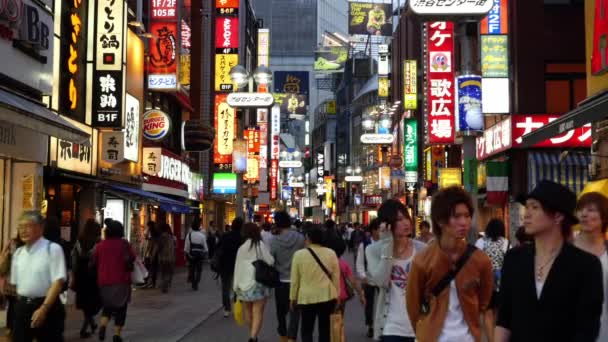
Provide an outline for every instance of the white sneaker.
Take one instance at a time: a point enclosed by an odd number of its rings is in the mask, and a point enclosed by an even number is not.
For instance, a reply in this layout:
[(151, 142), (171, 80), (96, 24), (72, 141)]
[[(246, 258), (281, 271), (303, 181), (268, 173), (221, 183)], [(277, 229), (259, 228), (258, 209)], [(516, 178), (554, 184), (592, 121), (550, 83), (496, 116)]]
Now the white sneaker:
[(225, 318), (229, 317), (231, 313), (232, 312), (228, 311), (224, 310), (223, 315)]

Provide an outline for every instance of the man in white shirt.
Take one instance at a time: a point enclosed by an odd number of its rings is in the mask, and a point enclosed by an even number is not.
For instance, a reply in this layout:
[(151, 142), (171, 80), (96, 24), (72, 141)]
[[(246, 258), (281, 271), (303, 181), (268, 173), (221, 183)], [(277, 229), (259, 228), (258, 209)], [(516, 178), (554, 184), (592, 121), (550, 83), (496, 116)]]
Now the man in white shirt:
[(203, 260), (208, 251), (205, 234), (199, 230), (201, 222), (199, 218), (195, 218), (191, 226), (191, 230), (186, 237), (184, 247), (185, 254), (188, 260), (189, 271), (188, 277), (191, 281), (192, 289), (196, 291), (198, 290), (198, 285), (201, 278)]
[(373, 219), (369, 225), (368, 228), (370, 235), (369, 237), (365, 237), (364, 241), (359, 244), (357, 251), (355, 268), (356, 272), (362, 283), (366, 301), (365, 310), (365, 320), (368, 331), (367, 332), (367, 336), (371, 338), (373, 334), (375, 302), (375, 297), (378, 289), (376, 284), (371, 281), (367, 268), (367, 260), (365, 254), (367, 247), (378, 241), (380, 237), (379, 230), (380, 223), (379, 219)]
[(18, 229), (20, 237), (26, 245), (19, 248), (15, 253), (12, 261), (10, 283), (16, 286), (18, 298), (15, 310), (15, 317), (13, 335), (13, 341), (28, 342), (33, 341), (34, 337), (38, 341), (63, 341), (65, 310), (59, 299), (66, 278), (66, 267), (64, 254), (60, 245), (51, 242), (42, 237), (43, 233), (42, 218), (38, 211), (26, 211), (20, 216)]

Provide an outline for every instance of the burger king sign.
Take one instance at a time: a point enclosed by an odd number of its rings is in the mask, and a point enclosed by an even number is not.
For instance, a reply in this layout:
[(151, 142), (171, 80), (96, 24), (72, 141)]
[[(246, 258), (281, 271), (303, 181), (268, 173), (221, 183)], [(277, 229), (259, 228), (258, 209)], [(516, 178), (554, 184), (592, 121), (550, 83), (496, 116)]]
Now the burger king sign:
[(146, 139), (154, 141), (159, 141), (166, 137), (170, 131), (171, 127), (171, 120), (169, 116), (165, 113), (159, 110), (150, 110), (145, 112), (143, 118), (143, 134)]

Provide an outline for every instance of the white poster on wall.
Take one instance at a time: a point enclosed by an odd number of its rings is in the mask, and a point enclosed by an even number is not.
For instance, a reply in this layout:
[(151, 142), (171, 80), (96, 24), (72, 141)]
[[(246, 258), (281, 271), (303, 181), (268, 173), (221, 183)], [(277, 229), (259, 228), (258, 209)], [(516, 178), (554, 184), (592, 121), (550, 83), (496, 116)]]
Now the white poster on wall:
[(127, 93), (126, 98), (125, 113), (126, 111), (125, 121), (124, 158), (130, 161), (138, 162), (139, 156), (140, 128), (140, 104), (138, 99)]

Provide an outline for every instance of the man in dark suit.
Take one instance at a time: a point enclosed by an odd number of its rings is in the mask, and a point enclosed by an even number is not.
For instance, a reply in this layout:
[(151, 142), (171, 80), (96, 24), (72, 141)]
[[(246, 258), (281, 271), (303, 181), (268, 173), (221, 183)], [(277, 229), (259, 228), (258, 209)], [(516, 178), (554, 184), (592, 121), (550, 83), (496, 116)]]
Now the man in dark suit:
[(549, 181), (541, 181), (531, 193), (519, 199), (527, 207), (524, 219), (525, 232), (534, 237), (534, 243), (520, 246), (509, 251), (505, 257), (501, 281), (497, 326), (495, 333), (495, 342), (533, 341), (537, 342), (550, 341), (595, 342), (599, 332), (601, 309), (603, 301), (602, 276), (601, 264), (598, 258), (571, 245), (568, 240), (572, 233), (572, 225), (579, 222), (573, 214), (576, 204), (576, 195), (562, 185)]

